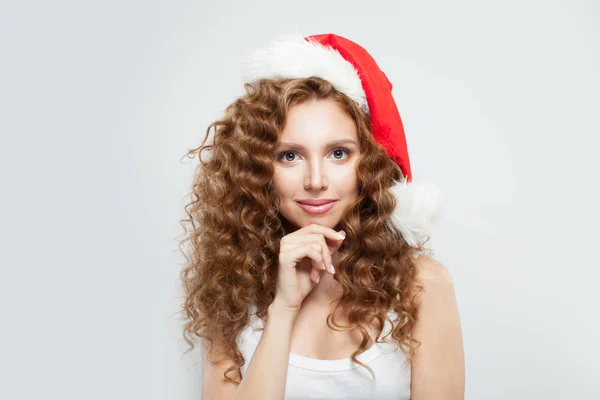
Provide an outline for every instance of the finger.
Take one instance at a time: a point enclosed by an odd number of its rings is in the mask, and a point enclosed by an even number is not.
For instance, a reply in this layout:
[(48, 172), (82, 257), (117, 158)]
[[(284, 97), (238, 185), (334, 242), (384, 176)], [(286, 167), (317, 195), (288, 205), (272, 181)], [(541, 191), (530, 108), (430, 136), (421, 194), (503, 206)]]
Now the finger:
[(333, 229), (316, 224), (317, 223), (313, 223), (293, 233), (301, 231), (305, 231), (311, 233), (319, 233), (330, 239), (330, 240), (337, 241), (343, 240), (345, 237), (345, 233), (341, 234), (337, 232)]
[(302, 244), (314, 242), (318, 242), (323, 236), (324, 235), (320, 234), (314, 233), (316, 234), (306, 234), (290, 238), (290, 241), (284, 245), (279, 245), (282, 246), (288, 246), (297, 247), (297, 246)]
[(321, 257), (321, 261), (322, 262), (318, 263), (315, 261), (312, 263), (314, 268), (320, 271), (321, 270), (327, 270), (330, 268), (327, 268), (326, 259), (324, 255), (325, 252), (322, 244), (320, 243), (310, 243), (313, 248), (320, 253)]
[(343, 243), (344, 239), (341, 239), (342, 235), (345, 239), (345, 232), (342, 230), (338, 231), (340, 232), (335, 232), (341, 237), (333, 239), (329, 238), (325, 238), (330, 254), (332, 255), (339, 250), (339, 249)]
[[(284, 244), (279, 245), (282, 247), (287, 245), (296, 246), (299, 244), (311, 242), (321, 242), (325, 244), (329, 247), (335, 247), (336, 243), (340, 242), (340, 240), (333, 241), (329, 239), (325, 239), (324, 235), (319, 233), (312, 234), (306, 234), (292, 238), (291, 237), (291, 242)], [(325, 241), (320, 240), (324, 239)], [(329, 243), (326, 241), (329, 240)]]
[[(329, 250), (330, 254), (335, 253), (340, 247), (344, 240), (339, 237), (331, 238), (326, 236), (322, 233), (317, 233), (307, 234), (306, 231), (310, 227), (305, 227), (285, 237), (287, 238), (285, 245), (282, 239), (281, 248), (284, 249), (289, 245), (295, 246), (300, 243), (305, 243), (311, 241), (318, 241), (322, 242), (321, 237), (325, 239), (324, 243)], [(335, 234), (340, 234), (345, 235), (345, 231), (341, 230)], [(312, 224), (324, 229), (328, 230), (330, 229), (316, 224)], [(328, 255), (325, 255), (326, 260)], [(330, 230), (334, 232), (334, 230)]]
[(298, 264), (303, 258), (307, 257), (311, 259), (312, 268), (319, 270), (324, 269), (322, 255), (322, 250), (320, 245), (316, 243), (306, 243), (298, 247), (299, 251), (297, 259)]
[(313, 243), (307, 243), (296, 247), (287, 251), (287, 254), (286, 258), (291, 261), (289, 264), (294, 264), (292, 268), (297, 268), (298, 265), (303, 259), (308, 257), (311, 261), (312, 266), (316, 268), (321, 268), (322, 260), (322, 256), (321, 252), (320, 247)]
[(310, 277), (312, 282), (317, 283), (321, 275), (321, 270), (318, 270), (313, 268), (311, 271)]
[[(336, 253), (342, 245), (344, 242), (342, 239), (341, 241), (335, 242), (334, 241), (330, 247), (330, 250), (332, 255)], [(343, 232), (342, 230), (341, 232)]]
[(325, 237), (321, 235), (318, 235), (323, 251), (323, 257), (325, 264), (326, 269), (325, 270), (333, 274), (335, 272), (333, 268), (332, 267), (332, 254), (330, 250), (331, 248), (329, 244), (326, 241)]
[[(338, 251), (342, 244), (343, 244), (343, 240), (338, 239), (332, 240), (319, 233), (320, 234), (308, 234), (301, 236), (295, 239), (300, 243), (310, 241), (317, 241), (321, 243), (325, 247), (330, 251), (328, 252), (324, 252), (324, 257), (328, 272), (330, 270), (329, 265), (331, 265), (331, 255)], [(340, 230), (339, 233), (345, 234), (344, 230)]]
[(325, 264), (325, 260), (323, 257), (323, 248), (321, 244), (321, 243), (308, 242), (300, 246), (300, 247), (305, 246), (309, 246), (320, 254), (320, 256), (319, 260), (316, 260), (311, 257), (311, 264), (313, 268), (320, 270), (326, 270)]
[(336, 242), (332, 243), (331, 241), (328, 243), (326, 238), (321, 234), (310, 234), (302, 237), (300, 240), (310, 240), (316, 242), (320, 244), (323, 255), (324, 265), (324, 269), (329, 272), (333, 273), (331, 266), (332, 264), (332, 254), (331, 250), (339, 248), (341, 241)]

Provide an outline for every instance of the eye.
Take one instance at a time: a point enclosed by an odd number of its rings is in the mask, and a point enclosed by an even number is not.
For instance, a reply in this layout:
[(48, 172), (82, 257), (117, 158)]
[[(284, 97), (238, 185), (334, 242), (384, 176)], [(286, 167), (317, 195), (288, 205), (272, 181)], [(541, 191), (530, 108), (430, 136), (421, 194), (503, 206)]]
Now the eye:
[[(285, 159), (282, 161), (289, 162), (293, 162), (297, 160), (293, 158), (298, 155), (295, 151), (288, 150), (280, 152), (277, 156), (277, 160), (282, 160), (283, 157)], [(344, 148), (337, 148), (333, 150), (331, 154), (333, 154), (335, 159), (338, 160), (342, 160), (343, 154), (344, 153), (345, 153), (349, 156), (351, 153), (348, 149)]]
[[(277, 157), (278, 160), (281, 160), (283, 156), (286, 156), (291, 154), (294, 155), (298, 154), (292, 151), (284, 151), (280, 153), (279, 153)], [(286, 157), (285, 161), (291, 162), (296, 160), (293, 159), (288, 158), (290, 157)]]
[(344, 152), (349, 155), (350, 155), (350, 151), (344, 148), (336, 148), (338, 149), (334, 149), (332, 153), (333, 153), (335, 158), (339, 160), (342, 158), (337, 158), (335, 155), (342, 153), (342, 156)]

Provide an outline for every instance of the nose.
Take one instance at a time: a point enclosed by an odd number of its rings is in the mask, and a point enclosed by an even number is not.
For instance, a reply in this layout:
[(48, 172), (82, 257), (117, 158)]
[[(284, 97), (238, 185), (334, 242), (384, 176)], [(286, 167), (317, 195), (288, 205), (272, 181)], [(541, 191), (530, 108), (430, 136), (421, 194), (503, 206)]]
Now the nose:
[(311, 162), (307, 163), (308, 167), (308, 171), (306, 175), (304, 180), (304, 184), (305, 190), (310, 191), (317, 191), (326, 190), (328, 186), (328, 178), (325, 172), (325, 169), (321, 163), (321, 160), (316, 159)]

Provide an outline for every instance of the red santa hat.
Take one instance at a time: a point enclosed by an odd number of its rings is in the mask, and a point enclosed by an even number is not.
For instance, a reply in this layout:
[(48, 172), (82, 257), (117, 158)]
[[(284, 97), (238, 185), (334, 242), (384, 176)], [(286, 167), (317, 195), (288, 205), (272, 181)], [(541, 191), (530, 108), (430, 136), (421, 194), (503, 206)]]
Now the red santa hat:
[(362, 110), (370, 116), (373, 137), (386, 151), (392, 160), (398, 164), (403, 174), (403, 179), (394, 183), (389, 189), (396, 197), (396, 207), (388, 222), (398, 228), (407, 242), (413, 246), (423, 244), (428, 237), (429, 227), (438, 219), (440, 212), (440, 193), (434, 185), (415, 185), (412, 181), (412, 174), (404, 129), (401, 118), (392, 94), (392, 84), (370, 54), (361, 46), (343, 37), (333, 34), (320, 34), (304, 37), (299, 35), (289, 36), (273, 42), (266, 47), (251, 54), (245, 69), (245, 81), (250, 82), (265, 79), (298, 78), (318, 77), (329, 81), (334, 87), (357, 103)]

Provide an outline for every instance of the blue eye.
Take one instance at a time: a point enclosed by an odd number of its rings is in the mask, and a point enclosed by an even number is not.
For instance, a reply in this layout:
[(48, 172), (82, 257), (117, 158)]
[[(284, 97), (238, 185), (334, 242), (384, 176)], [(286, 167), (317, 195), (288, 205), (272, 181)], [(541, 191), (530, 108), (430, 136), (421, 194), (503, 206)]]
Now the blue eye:
[[(340, 154), (341, 151), (343, 157), (343, 155), (344, 151), (348, 156), (352, 153), (347, 149), (343, 148), (337, 148), (332, 151), (332, 155), (333, 153), (336, 160), (341, 160), (344, 158), (339, 158), (336, 156)], [(294, 151), (283, 151), (278, 154), (277, 159), (281, 161), (282, 157), (286, 156), (290, 154), (296, 155), (298, 154)], [(291, 159), (287, 156), (284, 161), (291, 162), (295, 161), (295, 159)]]
[[(348, 154), (349, 156), (350, 154), (350, 152), (346, 149), (342, 148), (338, 148), (333, 151), (334, 154), (340, 152), (344, 152)], [(335, 157), (337, 158), (335, 159), (341, 159), (339, 158)]]
[[(279, 161), (283, 156), (287, 155), (292, 154), (294, 154), (295, 156), (296, 153), (292, 151), (284, 151), (280, 153), (279, 153), (278, 157), (277, 157)], [(295, 160), (286, 159), (286, 161), (293, 161)]]

